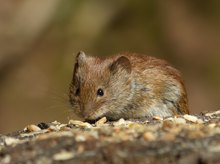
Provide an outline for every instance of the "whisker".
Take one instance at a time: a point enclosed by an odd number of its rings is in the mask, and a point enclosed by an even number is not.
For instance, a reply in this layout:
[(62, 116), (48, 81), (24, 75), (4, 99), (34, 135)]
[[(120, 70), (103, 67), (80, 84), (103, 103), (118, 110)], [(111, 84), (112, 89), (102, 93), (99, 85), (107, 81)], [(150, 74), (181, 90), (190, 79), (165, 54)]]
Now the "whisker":
[(55, 89), (49, 90), (50, 91), (45, 91), (44, 95), (48, 95), (47, 101), (45, 103), (42, 108), (43, 108), (43, 115), (49, 118), (47, 119), (52, 121), (55, 120), (61, 120), (66, 122), (71, 119), (79, 119), (74, 112), (73, 108), (72, 107), (69, 102), (69, 100), (68, 89), (66, 92)]

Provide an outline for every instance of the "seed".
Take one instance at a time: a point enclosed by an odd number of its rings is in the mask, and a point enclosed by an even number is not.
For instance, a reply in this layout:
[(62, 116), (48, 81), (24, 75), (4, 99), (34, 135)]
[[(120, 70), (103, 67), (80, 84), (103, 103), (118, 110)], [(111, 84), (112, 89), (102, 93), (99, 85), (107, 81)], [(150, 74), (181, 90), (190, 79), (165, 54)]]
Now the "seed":
[(107, 122), (107, 118), (106, 117), (102, 117), (102, 118), (98, 120), (95, 124), (96, 124), (96, 127), (98, 125), (102, 125)]
[(27, 131), (32, 132), (40, 131), (42, 129), (37, 126), (32, 124), (30, 125), (29, 125), (26, 127)]
[(83, 128), (90, 128), (94, 127), (90, 124), (89, 123), (76, 120), (71, 120), (70, 119), (69, 124), (73, 124), (78, 127)]
[(185, 114), (183, 117), (187, 120), (195, 123), (196, 121), (197, 123), (198, 118), (196, 116)]
[(43, 122), (42, 122), (37, 125), (37, 126), (42, 129), (48, 129), (49, 127), (49, 125)]

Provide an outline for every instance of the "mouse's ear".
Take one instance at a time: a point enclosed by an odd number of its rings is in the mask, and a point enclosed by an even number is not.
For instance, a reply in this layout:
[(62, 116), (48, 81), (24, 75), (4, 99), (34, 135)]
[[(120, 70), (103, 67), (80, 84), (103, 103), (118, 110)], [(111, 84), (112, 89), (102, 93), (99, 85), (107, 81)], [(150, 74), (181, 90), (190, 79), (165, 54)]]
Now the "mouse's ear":
[(110, 65), (110, 69), (111, 73), (115, 74), (116, 73), (121, 71), (125, 71), (130, 74), (131, 72), (131, 64), (128, 58), (124, 56), (122, 56), (120, 57)]
[(84, 62), (86, 58), (86, 56), (84, 52), (83, 51), (79, 51), (76, 56), (75, 61), (74, 69), (73, 76), (74, 77), (75, 77), (78, 71), (78, 69)]
[(83, 62), (84, 64), (85, 58), (86, 60), (86, 55), (83, 51), (79, 51), (77, 54), (76, 59), (76, 64), (77, 62), (80, 66)]

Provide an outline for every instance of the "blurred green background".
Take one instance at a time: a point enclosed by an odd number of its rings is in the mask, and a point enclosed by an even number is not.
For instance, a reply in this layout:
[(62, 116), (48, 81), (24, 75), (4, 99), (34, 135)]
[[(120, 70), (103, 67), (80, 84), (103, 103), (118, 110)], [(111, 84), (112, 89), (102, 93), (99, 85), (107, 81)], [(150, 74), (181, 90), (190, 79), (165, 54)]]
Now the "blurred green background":
[(186, 1), (182, 0), (178, 1), (172, 0), (168, 1), (156, 0), (139, 1), (125, 0), (45, 0), (41, 1), (31, 0), (0, 0), (0, 120), (0, 133), (6, 133), (24, 128), (27, 124), (52, 121), (56, 120), (66, 123), (71, 118), (75, 117), (68, 102), (68, 89), (72, 74), (74, 59), (75, 55), (80, 50), (84, 50), (87, 54), (100, 55), (109, 55), (126, 51), (143, 53), (168, 60), (168, 61), (182, 72), (186, 84), (191, 112), (196, 113), (220, 109), (220, 18), (220, 1), (216, 0), (198, 0)]

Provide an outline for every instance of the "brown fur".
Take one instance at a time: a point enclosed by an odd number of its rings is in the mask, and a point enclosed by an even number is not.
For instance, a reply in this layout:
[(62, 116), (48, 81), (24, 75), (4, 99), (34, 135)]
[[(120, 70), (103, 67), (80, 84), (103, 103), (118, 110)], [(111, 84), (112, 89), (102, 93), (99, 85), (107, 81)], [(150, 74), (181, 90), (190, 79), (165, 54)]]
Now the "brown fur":
[[(72, 81), (70, 87), (70, 92), (69, 97), (75, 113), (87, 120), (94, 120), (104, 116), (112, 120), (116, 120), (120, 118), (138, 118), (151, 117), (155, 115), (163, 117), (179, 114), (189, 113), (188, 109), (187, 94), (179, 71), (169, 65), (166, 61), (152, 57), (133, 53), (122, 53), (112, 57), (104, 58), (87, 56), (81, 51), (77, 56)], [(103, 96), (97, 95), (97, 91), (99, 88), (103, 90), (104, 94)]]

